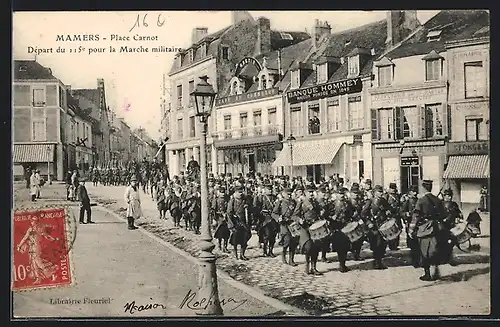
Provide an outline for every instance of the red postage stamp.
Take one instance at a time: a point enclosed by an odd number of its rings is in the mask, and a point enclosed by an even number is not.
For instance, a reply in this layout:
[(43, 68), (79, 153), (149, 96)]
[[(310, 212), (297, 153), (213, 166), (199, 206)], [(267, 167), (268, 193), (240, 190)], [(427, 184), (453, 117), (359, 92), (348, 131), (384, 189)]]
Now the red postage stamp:
[(67, 211), (63, 208), (42, 208), (23, 211), (15, 211), (14, 216), (14, 236), (12, 288), (14, 291), (21, 290), (71, 285), (73, 280), (69, 254), (72, 243), (67, 228)]

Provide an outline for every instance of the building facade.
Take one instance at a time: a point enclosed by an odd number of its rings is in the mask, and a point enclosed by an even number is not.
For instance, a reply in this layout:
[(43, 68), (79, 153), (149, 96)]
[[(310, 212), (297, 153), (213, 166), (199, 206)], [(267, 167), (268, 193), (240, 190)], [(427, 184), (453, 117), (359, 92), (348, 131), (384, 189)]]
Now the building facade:
[(446, 46), (448, 57), (449, 103), (451, 115), (450, 141), (448, 145), (447, 165), (444, 174), (445, 181), (454, 192), (454, 200), (461, 204), (463, 209), (468, 210), (478, 206), (480, 202), (480, 191), (483, 186), (489, 187), (488, 183), (490, 176), (489, 153), (490, 87), (490, 53), (489, 26), (487, 20), (483, 20), (484, 26), (476, 26), (469, 38), (447, 42)]
[(63, 143), (65, 138), (64, 126), (67, 105), (66, 94), (66, 89), (63, 83), (54, 76), (49, 68), (44, 67), (35, 61), (15, 60), (14, 65), (13, 98), (13, 161), (14, 179), (24, 179), (28, 168), (40, 170), (40, 174), (46, 178), (50, 174), (51, 178), (60, 180), (64, 178), (65, 154)]
[[(311, 46), (302, 60), (297, 59), (290, 72), (291, 77), (290, 85), (285, 98), (285, 127), (286, 135), (291, 134), (296, 140), (287, 144), (273, 165), (292, 168), (284, 170), (294, 175), (307, 176), (318, 182), (325, 176), (339, 175), (348, 184), (372, 177), (372, 161), (370, 103), (370, 89), (372, 85), (372, 67), (374, 59), (388, 48), (405, 37), (420, 25), (414, 11), (393, 11), (388, 13), (387, 19), (352, 29), (332, 34), (330, 24), (316, 20)], [(398, 24), (391, 24), (397, 18)]]
[(376, 60), (373, 70), (374, 85), (371, 89), (371, 110), (373, 154), (373, 181), (388, 188), (389, 183), (394, 182), (402, 192), (406, 192), (410, 185), (417, 185), (421, 179), (434, 180), (433, 193), (437, 194), (446, 186), (442, 178), (447, 160), (448, 141), (452, 124), (450, 120), (450, 108), (448, 104), (448, 78), (450, 59), (444, 43), (454, 38), (468, 26), (483, 18), (486, 13), (479, 11), (461, 11), (443, 10), (424, 24), (421, 29)]

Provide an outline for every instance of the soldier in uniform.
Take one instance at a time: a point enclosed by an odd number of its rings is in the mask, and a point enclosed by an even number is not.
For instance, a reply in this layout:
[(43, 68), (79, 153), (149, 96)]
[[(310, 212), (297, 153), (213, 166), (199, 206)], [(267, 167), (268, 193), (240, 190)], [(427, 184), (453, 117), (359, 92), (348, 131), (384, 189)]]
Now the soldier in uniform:
[(381, 225), (387, 220), (390, 208), (388, 202), (383, 196), (383, 189), (380, 185), (376, 185), (373, 190), (373, 197), (367, 199), (362, 210), (362, 214), (363, 220), (367, 221), (369, 229), (368, 236), (370, 247), (374, 256), (374, 269), (386, 269), (387, 267), (383, 264), (382, 260), (385, 254), (387, 244), (378, 230)]
[[(450, 232), (445, 230), (443, 224), (443, 219), (446, 215), (446, 211), (441, 200), (431, 193), (433, 184), (432, 180), (424, 180), (421, 187), (425, 190), (423, 195), (417, 201), (414, 211), (414, 218), (416, 229), (410, 231), (410, 236), (418, 238), (421, 257), (421, 264), (424, 269), (424, 275), (419, 278), (425, 282), (440, 279), (439, 266), (442, 260), (441, 254), (442, 246)], [(431, 276), (431, 266), (434, 266), (434, 272)]]
[[(387, 198), (390, 208), (391, 214), (390, 212), (390, 217), (396, 220), (398, 226), (402, 229), (401, 211), (401, 207), (400, 196), (398, 192), (396, 183), (390, 183), (388, 191)], [(399, 249), (400, 237), (399, 235), (394, 240), (388, 241), (388, 245), (390, 250), (395, 251)]]
[[(329, 202), (328, 193), (325, 185), (321, 185), (317, 190), (316, 199), (318, 204), (320, 208), (319, 219), (327, 221), (331, 227), (332, 222), (331, 218), (332, 212), (332, 204)], [(331, 238), (328, 237), (323, 243), (321, 247), (321, 260), (327, 263), (327, 254), (331, 249)]]
[(401, 211), (405, 221), (405, 229), (407, 237), (407, 245), (410, 249), (410, 252), (412, 264), (415, 268), (419, 268), (420, 256), (420, 251), (417, 239), (409, 234), (410, 228), (414, 229), (414, 226), (410, 226), (412, 222), (413, 211), (414, 211), (417, 201), (418, 185), (411, 185), (407, 194), (401, 207)]
[(216, 196), (212, 198), (211, 209), (212, 207), (213, 216), (216, 222), (214, 236), (218, 241), (219, 249), (225, 253), (229, 253), (229, 250), (227, 249), (230, 233), (227, 222), (226, 217), (227, 203), (228, 197), (226, 194), (226, 189), (223, 187), (218, 188)]
[[(353, 183), (350, 190), (350, 197), (349, 202), (350, 200), (353, 210), (352, 221), (359, 221), (361, 218), (361, 214), (363, 207), (363, 201), (362, 197), (363, 195), (359, 187), (359, 183)], [(354, 257), (354, 261), (358, 261), (362, 260), (360, 256), (361, 249), (365, 239), (365, 237), (361, 237), (358, 241), (351, 243), (350, 249)]]
[[(445, 209), (446, 216), (444, 217), (443, 224), (445, 229), (449, 231), (454, 228), (457, 223), (463, 221), (463, 216), (458, 204), (452, 200), (453, 196), (453, 192), (450, 188), (443, 191), (443, 199), (444, 197), (443, 205)], [(444, 262), (448, 262), (452, 266), (457, 264), (453, 259), (452, 252), (453, 248), (456, 244), (454, 237), (453, 238), (450, 232), (449, 242), (446, 242), (447, 246), (443, 250), (443, 256)]]
[[(280, 223), (280, 233), (281, 239), (279, 244), (283, 246), (282, 257), (282, 263), (296, 266), (294, 259), (295, 253), (298, 243), (298, 239), (292, 236), (289, 227), (289, 225), (293, 223), (292, 216), (297, 202), (291, 197), (292, 190), (289, 188), (285, 188), (281, 193), (281, 198), (276, 201), (272, 213), (272, 217)], [(287, 263), (286, 256), (289, 250), (289, 259)]]
[(188, 201), (188, 215), (190, 222), (191, 228), (196, 234), (200, 234), (201, 220), (201, 195), (198, 186), (193, 185), (191, 192), (192, 192)]
[[(263, 252), (264, 256), (275, 257), (273, 251), (276, 239), (277, 234), (279, 230), (279, 225), (277, 221), (271, 216), (274, 208), (274, 204), (276, 200), (272, 193), (272, 185), (266, 184), (263, 189), (263, 193), (255, 197), (254, 202), (259, 205), (259, 220), (258, 229), (259, 239), (262, 239), (263, 247)], [(255, 199), (260, 199), (256, 202)]]
[(301, 253), (305, 254), (306, 262), (305, 273), (318, 275), (321, 274), (316, 267), (319, 252), (321, 248), (321, 245), (311, 239), (308, 228), (319, 219), (320, 208), (314, 196), (314, 192), (316, 189), (315, 185), (311, 183), (306, 187), (306, 194), (304, 198), (298, 202), (293, 214), (294, 219), (296, 219), (301, 226), (299, 238), (299, 248)]
[(173, 190), (173, 192), (171, 192), (170, 197), (167, 201), (169, 205), (168, 209), (173, 219), (175, 228), (176, 227), (180, 227), (180, 223), (182, 215), (182, 211), (181, 207), (182, 203), (181, 198), (182, 194), (182, 190), (180, 186), (178, 185), (174, 185)]
[[(247, 199), (244, 195), (244, 186), (237, 186), (234, 193), (229, 200), (227, 208), (227, 217), (231, 222), (229, 227), (231, 231), (230, 240), (231, 245), (233, 245), (234, 254), (237, 259), (248, 260), (248, 259), (245, 255), (247, 244), (251, 237), (251, 231), (250, 229), (251, 223), (249, 219), (248, 212), (252, 209)], [(237, 248), (239, 244), (241, 248), (240, 256), (238, 256)]]
[(352, 204), (346, 196), (348, 190), (344, 187), (340, 187), (338, 191), (339, 195), (335, 201), (333, 210), (334, 218), (331, 225), (332, 233), (331, 240), (333, 249), (337, 252), (339, 262), (340, 272), (344, 273), (350, 270), (346, 266), (347, 255), (350, 247), (349, 238), (340, 230), (351, 220), (354, 215), (354, 208)]

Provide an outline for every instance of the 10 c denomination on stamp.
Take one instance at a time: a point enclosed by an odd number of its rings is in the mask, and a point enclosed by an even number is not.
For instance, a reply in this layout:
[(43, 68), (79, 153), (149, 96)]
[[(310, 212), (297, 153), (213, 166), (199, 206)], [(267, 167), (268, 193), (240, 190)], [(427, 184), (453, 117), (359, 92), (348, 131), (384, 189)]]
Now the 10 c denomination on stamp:
[(72, 241), (67, 229), (67, 217), (68, 213), (65, 208), (40, 208), (14, 212), (13, 259), (13, 266), (12, 287), (14, 291), (49, 287), (66, 286), (73, 284), (73, 278), (70, 261), (70, 250)]

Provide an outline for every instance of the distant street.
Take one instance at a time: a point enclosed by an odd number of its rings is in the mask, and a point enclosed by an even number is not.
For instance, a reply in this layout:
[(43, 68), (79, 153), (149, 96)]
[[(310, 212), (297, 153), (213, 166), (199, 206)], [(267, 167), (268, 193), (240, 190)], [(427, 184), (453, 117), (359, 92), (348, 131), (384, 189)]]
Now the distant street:
[[(402, 243), (402, 250), (390, 252), (384, 260), (389, 270), (371, 270), (370, 250), (363, 251), (362, 256), (365, 260), (360, 262), (348, 261), (348, 266), (353, 270), (345, 274), (339, 272), (335, 254), (329, 253), (330, 263), (318, 263), (318, 269), (324, 274), (320, 276), (303, 275), (304, 256), (298, 255), (299, 267), (291, 267), (281, 264), (280, 259), (262, 257), (255, 234), (250, 243), (247, 262), (237, 261), (230, 256), (215, 251), (218, 257), (217, 266), (236, 280), (256, 288), (261, 293), (316, 315), (332, 316), (359, 315), (455, 315), (488, 314), (490, 305), (489, 237), (474, 239), (474, 243), (482, 245), (480, 252), (466, 253), (456, 250), (455, 256), (460, 265), (453, 267), (446, 265), (442, 266), (442, 281), (427, 283), (420, 281), (421, 270), (410, 267), (408, 250)], [(80, 225), (76, 242), (73, 251), (73, 259), (77, 285), (72, 288), (21, 293), (15, 295), (15, 315), (57, 314), (63, 316), (79, 315), (100, 316), (109, 314), (131, 315), (123, 311), (126, 302), (146, 303), (152, 301), (165, 304), (166, 310), (155, 309), (133, 315), (179, 315), (192, 314), (189, 310), (181, 310), (177, 308), (189, 290), (196, 288), (197, 269), (193, 264), (139, 231), (127, 231), (124, 223), (94, 206), (95, 225)], [(196, 240), (200, 237), (186, 230), (173, 228), (171, 221), (159, 221), (154, 203), (149, 195), (141, 193), (144, 217), (138, 221), (138, 225), (191, 254), (197, 256), (198, 250)], [(246, 303), (232, 310), (229, 303), (225, 309), (225, 315), (263, 315), (278, 311), (227, 284), (219, 277), (221, 299), (232, 297), (236, 302), (247, 298)], [(124, 188), (119, 186), (94, 186), (87, 185), (92, 200), (103, 204), (115, 212), (122, 213)], [(49, 305), (50, 298), (74, 295), (76, 290), (83, 297), (95, 298), (110, 297), (114, 299), (109, 305), (91, 305), (79, 306)], [(56, 203), (64, 196), (64, 185), (55, 184), (42, 190), (42, 194), (49, 198), (41, 201)], [(482, 229), (489, 236), (489, 219), (484, 215)], [(17, 196), (20, 201), (26, 195), (22, 188)], [(281, 249), (276, 248), (274, 253), (279, 254)]]

